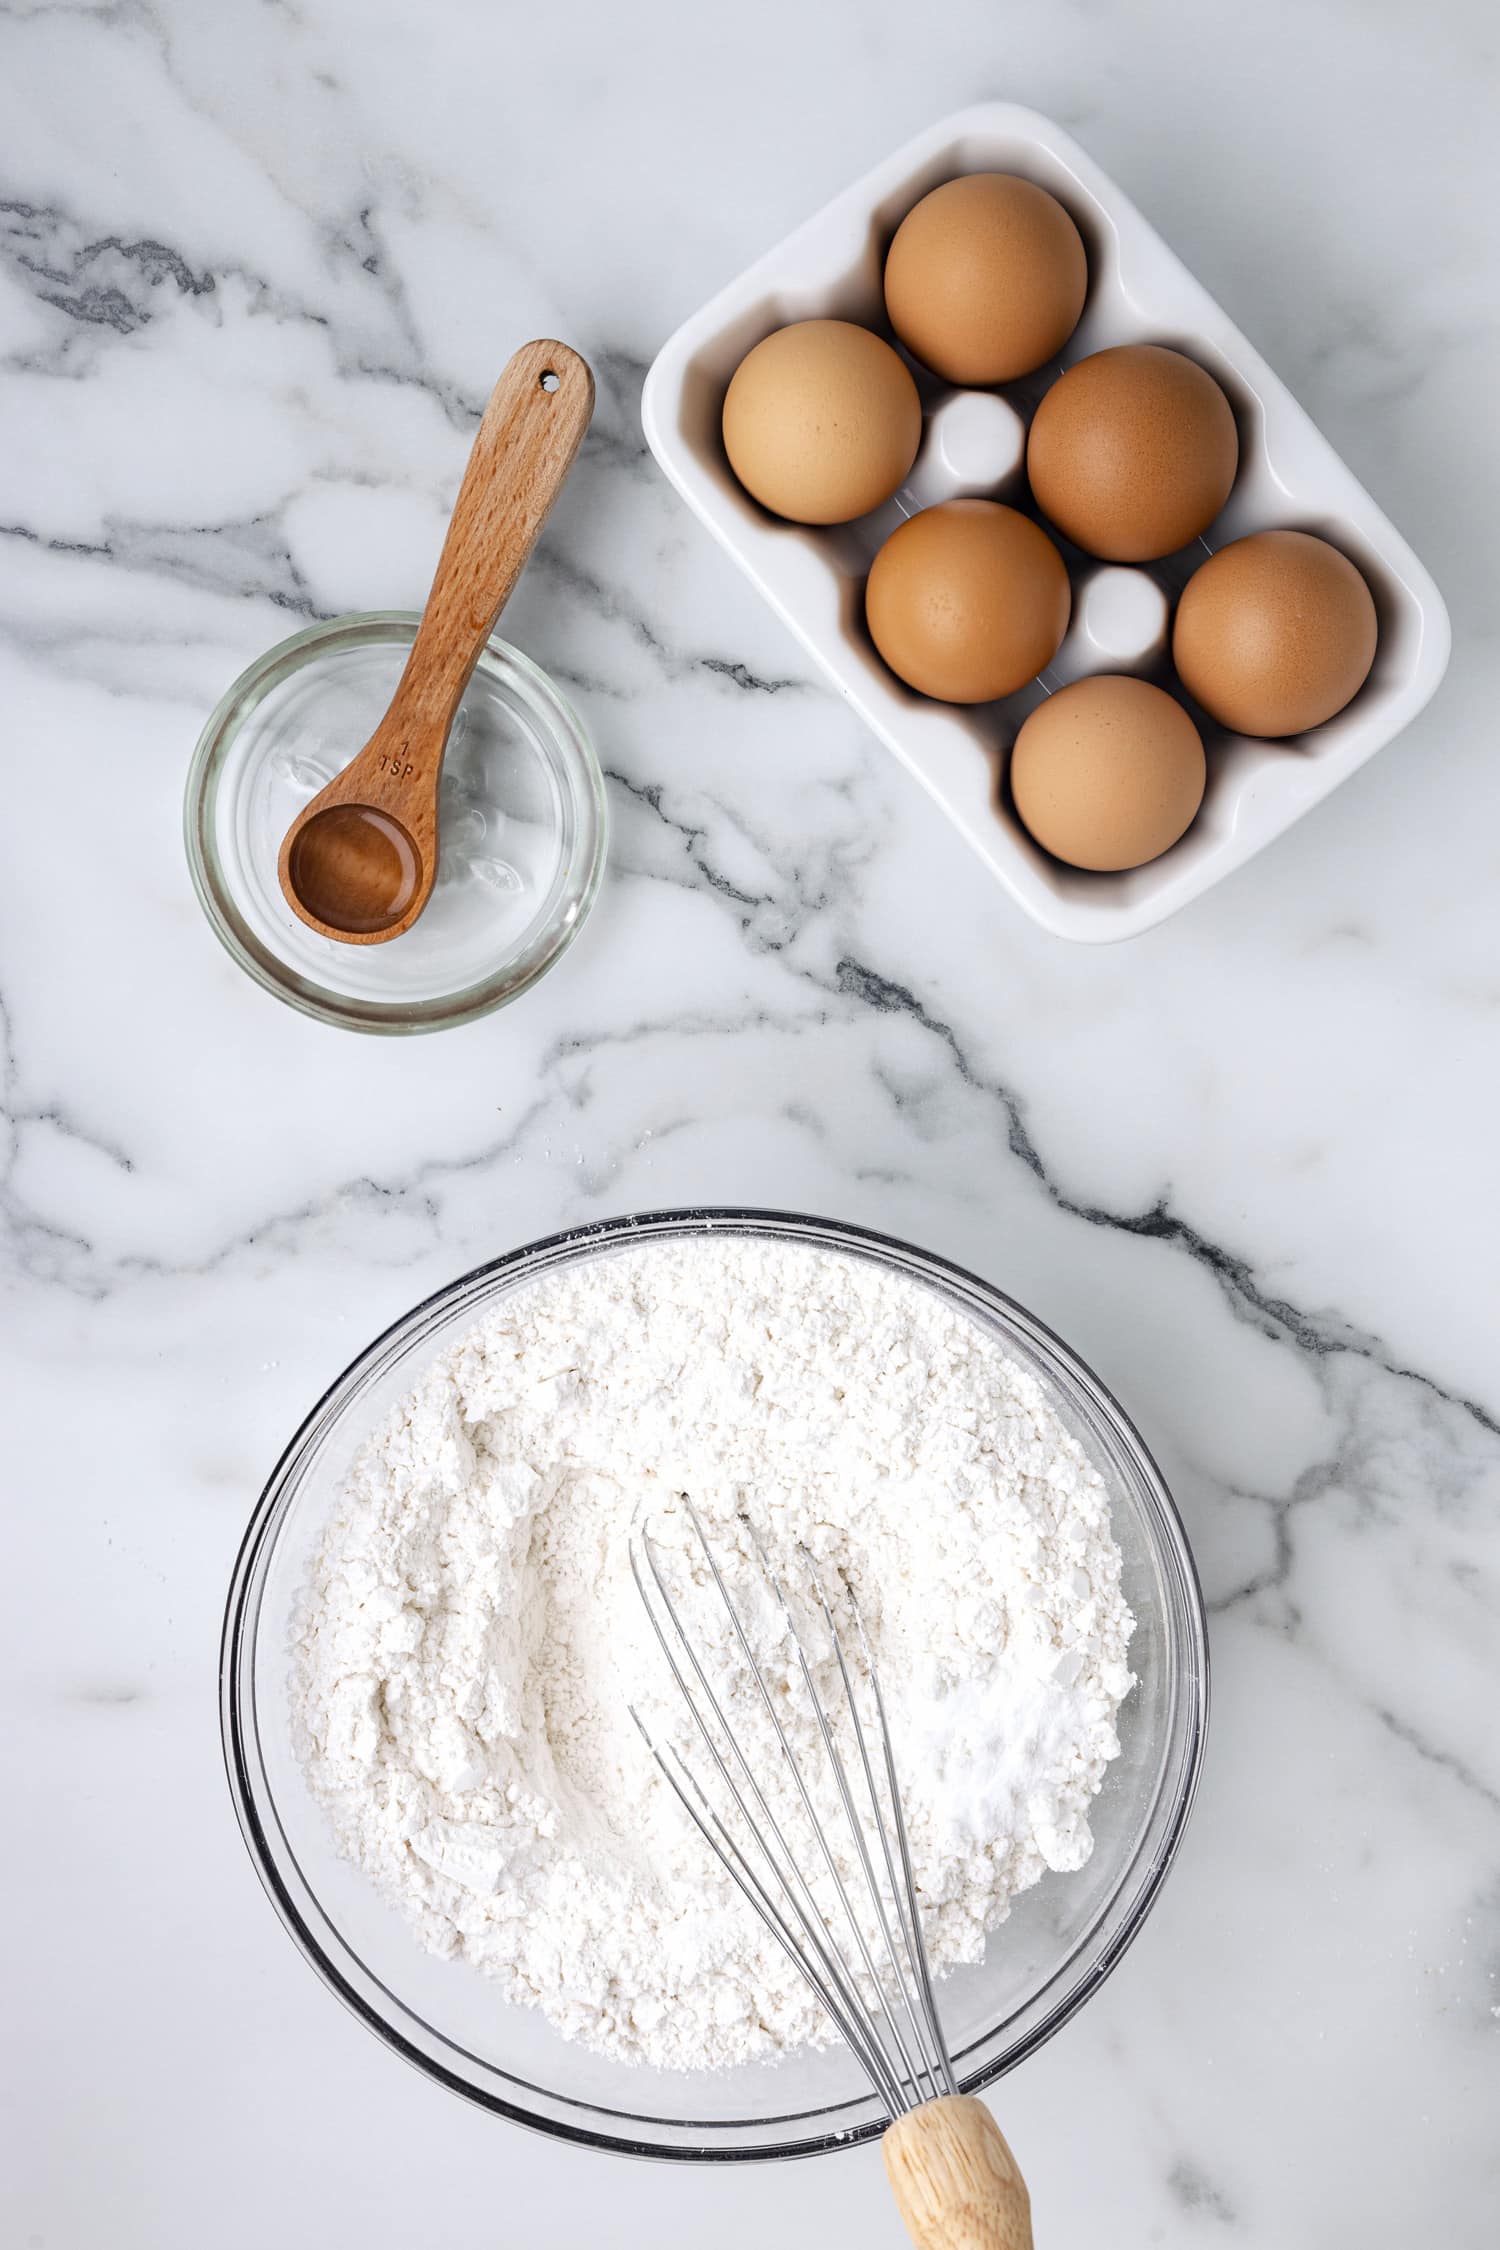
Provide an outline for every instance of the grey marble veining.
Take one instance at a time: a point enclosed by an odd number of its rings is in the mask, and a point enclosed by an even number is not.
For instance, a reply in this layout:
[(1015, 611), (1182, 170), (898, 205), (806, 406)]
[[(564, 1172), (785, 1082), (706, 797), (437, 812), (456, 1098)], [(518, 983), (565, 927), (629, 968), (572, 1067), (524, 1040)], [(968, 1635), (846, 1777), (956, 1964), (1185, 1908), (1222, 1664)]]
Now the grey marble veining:
[[(219, 1609), (245, 1514), (284, 1440), (327, 1381), (388, 1319), (462, 1269), (530, 1237), (606, 1213), (710, 1200), (817, 1210), (905, 1234), (994, 1278), (1070, 1338), (1136, 1416), (1179, 1496), (1212, 1609), (1217, 1709), (1202, 1797), (1180, 1864), (1134, 1951), (1078, 2020), (993, 2096), (1032, 2182), (1042, 2246), (1492, 2242), (1500, 2047), (1500, 1814), (1496, 1116), (1500, 957), (1494, 770), (1497, 386), (1493, 38), (1473, 0), (1425, 9), (954, 6), (917, 18), (891, 0), (770, 0), (750, 18), (668, 2), (557, 13), (359, 0), (42, 4), (0, 14), (0, 673), (12, 744), (0, 904), (0, 1238), (11, 1525), (4, 1981), (15, 2071), (0, 2236), (34, 2250), (167, 2250), (352, 2241), (372, 2249), (898, 2239), (872, 2153), (729, 2178), (592, 2159), (495, 2126), (404, 2071), (316, 1987), (255, 1887), (218, 1772), (215, 1690)], [(1435, 571), (1456, 625), (1450, 680), (1416, 726), (1275, 848), (1177, 920), (1122, 949), (1069, 948), (1027, 925), (671, 496), (641, 441), (637, 400), (655, 345), (707, 293), (920, 123), (989, 93), (1027, 100), (1067, 121), (1249, 332)], [(178, 843), (181, 778), (204, 714), (247, 660), (311, 619), (422, 601), (476, 415), (513, 344), (536, 332), (570, 337), (599, 375), (597, 421), (505, 627), (578, 701), (608, 772), (614, 842), (605, 893), (567, 961), (509, 1012), (433, 1041), (361, 1041), (301, 1020), (241, 979), (198, 915)]]

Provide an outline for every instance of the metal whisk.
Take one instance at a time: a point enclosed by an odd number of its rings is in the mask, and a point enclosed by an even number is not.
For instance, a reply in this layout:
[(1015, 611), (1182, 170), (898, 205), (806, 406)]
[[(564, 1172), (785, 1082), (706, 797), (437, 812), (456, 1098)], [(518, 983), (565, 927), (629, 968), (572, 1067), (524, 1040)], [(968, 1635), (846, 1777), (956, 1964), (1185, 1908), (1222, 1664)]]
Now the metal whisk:
[[(758, 1565), (782, 1615), (853, 1850), (855, 1897), (761, 1664), (696, 1508), (680, 1498), (731, 1629), (731, 1640), (773, 1729), (784, 1794), (802, 1811), (820, 1874), (810, 1879), (772, 1803), (776, 1779), (758, 1774), (686, 1624), (645, 1523), (638, 1518), (629, 1542), (633, 1575), (657, 1640), (697, 1729), (720, 1802), (677, 1751), (657, 1744), (633, 1704), (630, 1711), (665, 1779), (728, 1874), (805, 1981), (863, 2069), (892, 2122), (884, 2143), (888, 2174), (913, 2240), (934, 2250), (1031, 2250), (1029, 2198), (1009, 2148), (983, 2103), (959, 2093), (933, 1990), (886, 1707), (871, 1647), (852, 1587), (840, 1580), (863, 1666), (868, 1710), (863, 1714), (846, 1646), (815, 1563), (804, 1549), (799, 1559), (835, 1661), (853, 1749), (854, 1780), (789, 1599), (753, 1523), (744, 1522)], [(814, 1879), (822, 1883), (826, 1909), (814, 1894)]]

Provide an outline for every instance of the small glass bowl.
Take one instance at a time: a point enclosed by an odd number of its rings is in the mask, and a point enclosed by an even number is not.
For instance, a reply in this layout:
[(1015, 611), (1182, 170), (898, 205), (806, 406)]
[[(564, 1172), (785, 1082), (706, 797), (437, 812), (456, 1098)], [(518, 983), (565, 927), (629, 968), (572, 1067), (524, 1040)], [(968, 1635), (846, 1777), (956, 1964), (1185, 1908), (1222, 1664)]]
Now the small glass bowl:
[(692, 2073), (626, 2066), (561, 2038), (537, 2011), (507, 2004), (473, 1966), (427, 1954), (399, 1912), (339, 1852), (324, 1808), (312, 1795), (296, 1748), (291, 1701), (294, 1630), (312, 1559), (354, 1455), (433, 1359), (473, 1329), (503, 1297), (547, 1271), (608, 1259), (623, 1249), (719, 1234), (814, 1246), (928, 1286), (1031, 1370), (1106, 1482), (1135, 1628), (1128, 1656), (1137, 1681), (1119, 1713), (1120, 1751), (1090, 1812), (1096, 1847), (1082, 1871), (1049, 1876), (1019, 1896), (979, 1963), (942, 1978), (938, 2004), (963, 2091), (981, 2089), (1033, 2052), (1095, 1992), (1138, 1932), (1180, 1843), (1198, 1780), (1207, 1726), (1208, 1660), (1203, 1602), (1182, 1526), (1163, 1481), (1137, 1433), (1092, 1373), (1032, 1316), (991, 1286), (934, 1257), (883, 1236), (822, 1220), (765, 1212), (688, 1211), (617, 1220), (520, 1249), (460, 1279), (400, 1319), (339, 1378), (293, 1438), (255, 1509), (233, 1574), (221, 1653), (221, 1721), (229, 1782), (243, 1833), (263, 1884), (295, 1942), (332, 1991), (394, 2050), (440, 2083), (496, 2114), (576, 2143), (678, 2161), (774, 2159), (818, 2152), (878, 2136), (887, 2120), (847, 2047), (798, 2051), (777, 2064)]
[(412, 930), (386, 944), (356, 946), (321, 937), (292, 913), (279, 888), (277, 862), (281, 842), (295, 815), (369, 739), (395, 688), (417, 629), (414, 613), (350, 615), (310, 627), (273, 648), (239, 677), (208, 720), (189, 769), (184, 835), (193, 883), (210, 923), (233, 958), (267, 991), (320, 1020), (371, 1032), (416, 1033), (470, 1021), (517, 997), (557, 960), (576, 934), (597, 894), (605, 860), (607, 825), (603, 777), (583, 726), (552, 680), (521, 652), (493, 637), (485, 647), (460, 706), (446, 755), (440, 799), (438, 876), (430, 903)]

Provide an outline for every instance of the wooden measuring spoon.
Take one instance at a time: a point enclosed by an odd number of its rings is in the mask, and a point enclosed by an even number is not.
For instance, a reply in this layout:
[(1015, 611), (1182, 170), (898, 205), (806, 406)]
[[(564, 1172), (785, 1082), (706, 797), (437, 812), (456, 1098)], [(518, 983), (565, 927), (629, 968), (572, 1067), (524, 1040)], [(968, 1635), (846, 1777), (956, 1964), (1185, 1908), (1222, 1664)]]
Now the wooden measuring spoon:
[(367, 744), (300, 812), (281, 845), (277, 871), (286, 900), (304, 923), (326, 937), (353, 944), (378, 944), (408, 931), (428, 903), (437, 870), (438, 789), (448, 737), (471, 672), (530, 554), (588, 428), (595, 400), (593, 375), (581, 355), (553, 339), (527, 343), (511, 358), (494, 389), (474, 442), (418, 631), (390, 706)]

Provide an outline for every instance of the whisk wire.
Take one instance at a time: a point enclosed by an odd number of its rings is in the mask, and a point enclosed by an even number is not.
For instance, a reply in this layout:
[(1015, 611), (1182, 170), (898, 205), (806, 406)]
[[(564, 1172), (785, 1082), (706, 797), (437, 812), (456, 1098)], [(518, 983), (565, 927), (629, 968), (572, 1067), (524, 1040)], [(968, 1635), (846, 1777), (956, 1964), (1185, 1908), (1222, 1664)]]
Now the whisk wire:
[[(900, 2081), (874, 2032), (858, 1989), (826, 1935), (816, 1903), (778, 1821), (731, 1727), (684, 1626), (649, 1541), (643, 1534), (641, 1544), (658, 1596), (706, 1701), (744, 1776), (766, 1828), (770, 1831), (782, 1856), (779, 1862), (762, 1829), (758, 1828), (648, 1597), (636, 1553), (632, 1551), (632, 1571), (657, 1638), (714, 1767), (800, 1927), (824, 1977), (864, 2036), (852, 2042), (870, 2074), (877, 2075), (868, 2048), (878, 2064), (878, 2086), (888, 2104), (895, 2100)], [(793, 1959), (842, 2030), (840, 2015), (792, 1941)], [(749, 1872), (748, 1862), (718, 1820), (714, 1821), (742, 1868)], [(661, 1755), (636, 1713), (636, 1721), (661, 1765)], [(698, 1825), (718, 1852), (714, 1839), (700, 1819)]]
[[(800, 1764), (790, 1742), (735, 1605), (715, 1561), (696, 1511), (686, 1502), (708, 1563), (742, 1650), (752, 1672), (834, 1888), (854, 1936), (857, 1950), (892, 2038), (901, 2067), (897, 2075), (917, 2087), (917, 2074), (861, 1922), (855, 1911)], [(762, 1570), (780, 1607), (799, 1660), (801, 1671), (821, 1736), (835, 1772), (854, 1839), (863, 1854), (863, 1842), (826, 1715), (786, 1598), (753, 1529), (747, 1525)]]
[[(733, 1881), (800, 1973), (807, 1977), (806, 1963), (794, 1936), (690, 1772), (678, 1759), (682, 1780), (674, 1772), (633, 1705), (629, 1712), (668, 1784)], [(857, 2017), (851, 2017), (829, 1991), (815, 1985), (819, 2000), (889, 2106), (897, 2091), (883, 2068), (883, 2057), (868, 2045)], [(701, 1807), (692, 1802), (683, 1781), (699, 1796)]]
[[(916, 1910), (909, 1865), (904, 1862), (903, 1877), (899, 1879), (862, 1720), (840, 1634), (812, 1556), (804, 1554), (806, 1571), (828, 1630), (850, 1715), (908, 1968), (910, 1983), (897, 1966), (884, 1902), (865, 1855), (863, 1838), (845, 1800), (851, 1824), (855, 1828), (882, 1932), (922, 2060), (932, 2099), (943, 2091), (956, 2092), (956, 2086), (938, 2025), (929, 1982), (925, 1977), (925, 1947), (920, 1964), (907, 1909)], [(887, 1764), (887, 1782), (896, 1821), (901, 1822), (901, 1805), (883, 1707), (880, 1714)], [(877, 1699), (880, 1691), (872, 1657), (865, 1643), (866, 1662)], [(844, 1581), (844, 1590), (864, 1636), (852, 1588)]]
[[(889, 1820), (844, 1644), (811, 1555), (802, 1557), (833, 1651), (853, 1731), (886, 1879), (883, 1890), (844, 1759), (788, 1597), (752, 1524), (745, 1524), (760, 1569), (780, 1609), (832, 1774), (888, 1965), (882, 1974), (747, 1630), (691, 1499), (681, 1496), (741, 1657), (765, 1710), (868, 1984), (866, 1992), (797, 1858), (717, 1694), (671, 1593), (644, 1525), (637, 1525), (630, 1546), (632, 1573), (659, 1645), (730, 1802), (761, 1865), (755, 1865), (676, 1749), (670, 1762), (632, 1706), (631, 1713), (659, 1769), (732, 1880), (813, 1991), (893, 2118), (957, 2084), (937, 2013), (886, 1709), (865, 1626), (851, 1587), (843, 1581), (872, 1693)], [(912, 2038), (904, 2037), (898, 2007)]]
[[(915, 2070), (894, 2018), (890, 2018), (893, 2036), (920, 2100), (920, 2077), (926, 2076), (931, 2097), (938, 2091), (910, 1989), (897, 1960), (885, 1904), (864, 1835), (864, 1825), (855, 1807), (846, 1769), (785, 1594), (753, 1526), (749, 1531), (759, 1562), (779, 1602), (799, 1659), (802, 1675), (849, 1826), (884, 1945), (889, 1968), (906, 2015), (919, 2061)], [(827, 1624), (857, 1741), (864, 1748), (857, 1704), (837, 1631), (810, 1555), (804, 1550), (802, 1558)], [(884, 1845), (885, 1833), (881, 1806), (866, 1762), (865, 1769), (875, 1827)], [(861, 1935), (861, 1950), (888, 2016), (884, 1979), (877, 1977)], [(886, 1851), (893, 1899), (896, 1895), (895, 1875)]]
[(914, 1962), (926, 2017), (933, 2032), (947, 2091), (955, 2096), (959, 2089), (946, 2044), (942, 2036), (918, 1901), (902, 1798), (896, 1770), (890, 1730), (879, 1675), (856, 1597), (849, 1587), (850, 1605), (869, 1672), (880, 1732), (902, 1872), (906, 1908), (903, 1919), (908, 1929), (908, 1943)]

